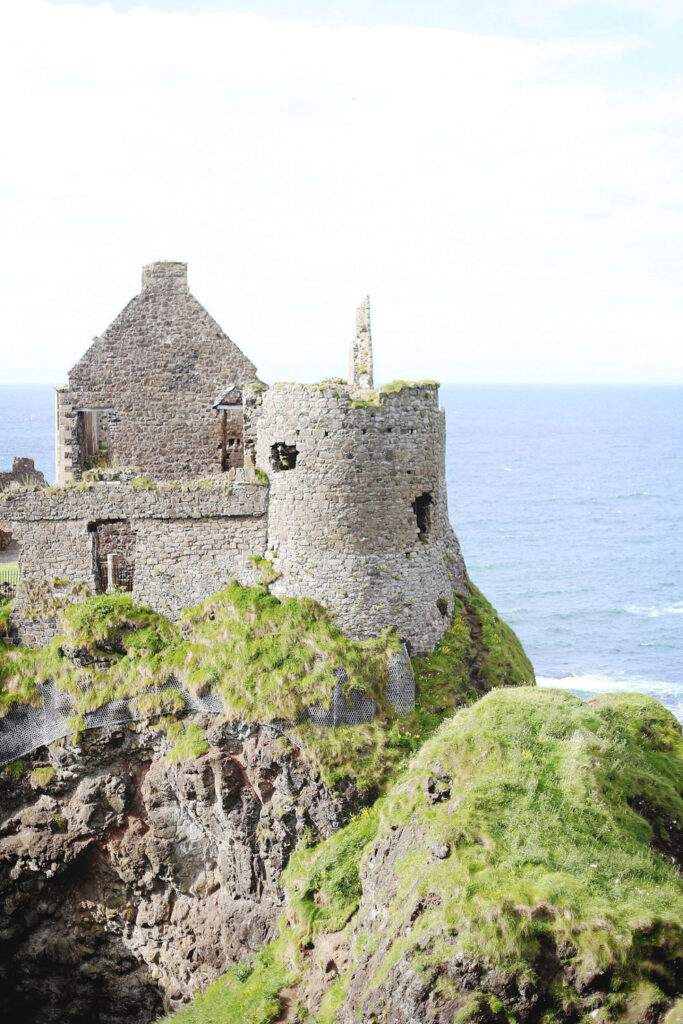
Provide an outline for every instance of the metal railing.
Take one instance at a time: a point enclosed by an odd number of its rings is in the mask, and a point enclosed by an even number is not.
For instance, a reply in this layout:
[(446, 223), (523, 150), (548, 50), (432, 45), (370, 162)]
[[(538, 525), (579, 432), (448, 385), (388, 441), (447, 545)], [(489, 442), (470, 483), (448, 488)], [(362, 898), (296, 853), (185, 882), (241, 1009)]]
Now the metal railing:
[(9, 567), (0, 565), (0, 605), (8, 602), (14, 599), (17, 587), (19, 575), (18, 566)]

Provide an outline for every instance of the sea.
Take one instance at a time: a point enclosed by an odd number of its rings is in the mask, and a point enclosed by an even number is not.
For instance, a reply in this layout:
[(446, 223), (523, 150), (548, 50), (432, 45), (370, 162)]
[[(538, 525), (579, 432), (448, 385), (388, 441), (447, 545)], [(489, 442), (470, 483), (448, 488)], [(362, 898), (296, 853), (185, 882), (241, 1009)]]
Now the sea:
[[(637, 691), (655, 696), (683, 722), (683, 387), (485, 386), (443, 385), (439, 396), (447, 417), (447, 475), (451, 521), (460, 540), (471, 578), (518, 634), (534, 666), (539, 685), (567, 689), (583, 698), (620, 691)], [(0, 387), (0, 470), (9, 469), (13, 455), (30, 455), (49, 480), (54, 480), (54, 406), (50, 387)]]

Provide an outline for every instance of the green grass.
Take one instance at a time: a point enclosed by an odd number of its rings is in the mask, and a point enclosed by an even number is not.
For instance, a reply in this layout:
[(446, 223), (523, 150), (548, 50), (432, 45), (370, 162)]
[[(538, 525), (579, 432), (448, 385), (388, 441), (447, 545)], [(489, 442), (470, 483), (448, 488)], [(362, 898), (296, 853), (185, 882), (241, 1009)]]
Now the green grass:
[(432, 380), (424, 380), (413, 382), (396, 379), (382, 386), (378, 389), (382, 394), (388, 394), (397, 393), (405, 389), (413, 389), (427, 387), (438, 389), (440, 385), (438, 381)]
[[(515, 980), (540, 994), (546, 1024), (564, 1019), (635, 1022), (665, 1007), (675, 993), (675, 958), (681, 952), (683, 902), (678, 871), (652, 844), (663, 844), (667, 823), (680, 821), (683, 809), (679, 786), (683, 771), (683, 748), (679, 723), (652, 698), (618, 694), (584, 703), (562, 692), (524, 688), (516, 690), (498, 689), (445, 722), (380, 800), (324, 843), (295, 852), (282, 879), (289, 897), (288, 911), (259, 976), (259, 987), (276, 1003), (278, 981), (298, 984), (297, 996), (305, 1001), (307, 986), (305, 949), (323, 932), (336, 932), (352, 946), (350, 971), (333, 983), (316, 1024), (352, 1020), (342, 1001), (352, 972), (365, 988), (365, 1018), (372, 1019), (373, 999), (395, 963), (411, 966), (432, 987), (453, 999), (453, 1020), (465, 1024), (487, 1011), (513, 1022), (516, 1018)], [(228, 1005), (220, 1000), (220, 983), (214, 983), (214, 1017), (195, 1015), (195, 1004), (175, 1019), (187, 1024), (240, 1021), (241, 982), (231, 973)], [(372, 871), (384, 917), (363, 906), (360, 866), (378, 846), (384, 850), (400, 843), (399, 860), (381, 858)], [(482, 966), (480, 989), (471, 992), (444, 978), (462, 955)], [(450, 776), (450, 798), (433, 805), (425, 795), (425, 781), (435, 769)], [(492, 966), (510, 985), (497, 993), (486, 987)], [(429, 857), (434, 841), (450, 847), (445, 861)], [(391, 980), (381, 997), (386, 1019), (391, 1018)], [(266, 1024), (276, 1018), (255, 1011), (250, 1024)], [(631, 807), (647, 805), (655, 829)]]
[[(443, 904), (427, 926), (433, 931), (435, 924), (458, 928), (458, 945), (516, 970), (528, 961), (541, 933), (553, 932), (557, 940), (570, 939), (578, 946), (578, 959), (590, 961), (600, 946), (602, 956), (618, 960), (627, 950), (634, 927), (683, 917), (683, 904), (674, 868), (649, 847), (652, 831), (646, 820), (632, 810), (628, 802), (643, 797), (664, 820), (681, 820), (683, 805), (677, 786), (683, 774), (683, 751), (678, 723), (656, 701), (636, 695), (620, 695), (584, 704), (568, 694), (544, 690), (497, 691), (445, 723), (415, 759), (404, 781), (392, 791), (383, 814), (385, 822), (408, 823), (423, 837), (423, 847), (407, 857), (396, 873), (409, 891), (440, 895)], [(424, 781), (436, 761), (452, 776), (450, 802), (432, 805), (424, 800)], [(429, 863), (427, 849), (437, 840), (458, 853), (442, 863)], [(531, 923), (531, 910), (546, 905), (551, 920)]]
[(3, 603), (0, 603), (0, 660), (2, 657), (2, 646), (3, 640), (9, 636), (9, 620), (12, 604), (11, 602), (7, 602)]
[[(416, 680), (416, 712), (401, 717), (388, 705), (384, 693), (389, 658), (400, 646), (397, 634), (387, 631), (377, 638), (357, 643), (344, 636), (319, 604), (305, 598), (280, 600), (261, 588), (245, 588), (235, 584), (185, 613), (178, 627), (151, 609), (134, 605), (129, 594), (103, 595), (68, 604), (60, 613), (61, 634), (44, 650), (34, 651), (0, 646), (0, 716), (17, 704), (37, 704), (41, 698), (38, 685), (50, 679), (73, 699), (75, 733), (84, 730), (83, 715), (114, 699), (134, 699), (139, 715), (175, 714), (184, 708), (178, 689), (163, 689), (169, 680), (176, 680), (196, 694), (219, 693), (228, 716), (235, 720), (267, 722), (281, 719), (293, 724), (288, 730), (331, 787), (345, 782), (350, 774), (360, 791), (376, 793), (450, 713), (494, 685), (516, 685), (534, 678), (517, 639), (474, 588), (466, 606), (456, 598), (453, 623), (431, 657), (413, 659)], [(371, 697), (379, 709), (373, 722), (330, 730), (302, 719), (309, 704), (329, 705), (338, 666), (346, 670), (345, 692), (356, 688)], [(75, 651), (87, 654), (94, 662), (86, 668), (76, 666), (69, 655)], [(478, 665), (494, 662), (497, 670), (483, 674)]]
[(165, 732), (172, 745), (165, 757), (172, 762), (181, 763), (201, 756), (211, 748), (207, 742), (204, 730), (192, 721), (167, 721), (165, 725)]
[(296, 977), (296, 970), (288, 966), (288, 950), (285, 943), (281, 941), (265, 946), (250, 963), (237, 964), (208, 987), (205, 992), (197, 996), (190, 1007), (180, 1011), (173, 1016), (174, 1024), (270, 1024), (279, 1018), (282, 1007), (278, 994)]

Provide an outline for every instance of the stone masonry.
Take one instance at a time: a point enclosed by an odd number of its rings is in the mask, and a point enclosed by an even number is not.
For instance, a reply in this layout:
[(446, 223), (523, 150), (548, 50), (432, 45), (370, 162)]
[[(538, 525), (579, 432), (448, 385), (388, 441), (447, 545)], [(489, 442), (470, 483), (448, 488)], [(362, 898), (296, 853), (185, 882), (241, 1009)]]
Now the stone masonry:
[(373, 389), (373, 359), (371, 335), (369, 296), (365, 299), (358, 308), (356, 318), (356, 334), (351, 346), (349, 384), (351, 388), (360, 390)]
[[(12, 470), (8, 472), (0, 472), (0, 491), (14, 485), (20, 486), (30, 484), (45, 485), (45, 478), (43, 473), (35, 469), (34, 459), (22, 457), (14, 457)], [(9, 547), (13, 540), (9, 525), (0, 517), (0, 551), (4, 551)]]
[(22, 457), (13, 458), (13, 466), (11, 471), (7, 472), (0, 472), (0, 491), (14, 484), (23, 485), (32, 483), (37, 484), (45, 484), (45, 478), (42, 472), (35, 469), (34, 459)]
[(138, 479), (128, 483), (114, 480), (68, 487), (8, 492), (0, 496), (0, 515), (11, 517), (12, 531), (20, 546), (20, 578), (12, 613), (12, 626), (23, 643), (37, 647), (49, 641), (57, 632), (56, 614), (63, 603), (104, 590), (100, 568), (102, 557), (114, 549), (99, 550), (102, 540), (110, 546), (115, 526), (127, 524), (126, 548), (116, 552), (128, 558), (133, 568), (131, 587), (134, 599), (177, 620), (183, 608), (217, 592), (234, 578), (246, 585), (256, 585), (260, 574), (251, 558), (262, 555), (266, 547), (268, 487), (256, 480), (253, 471), (235, 470), (229, 475), (198, 483), (138, 485)]
[(349, 383), (332, 377), (317, 384), (261, 384), (254, 368), (187, 291), (185, 263), (158, 263), (143, 269), (143, 289), (70, 373), (68, 389), (58, 389), (57, 467), (59, 487), (11, 489), (0, 495), (0, 514), (19, 543), (20, 580), (10, 622), (16, 640), (37, 646), (55, 635), (59, 608), (69, 601), (119, 585), (131, 590), (134, 598), (177, 620), (183, 608), (210, 596), (232, 579), (251, 586), (268, 576), (275, 595), (313, 597), (332, 611), (342, 629), (361, 639), (394, 627), (414, 652), (431, 651), (449, 625), (455, 592), (462, 591), (466, 577), (460, 549), (448, 519), (445, 473), (445, 420), (436, 382), (400, 383), (374, 390), (369, 300), (358, 309)]
[[(274, 569), (282, 574), (270, 589), (277, 595), (311, 596), (336, 611), (341, 626), (359, 638), (375, 635), (382, 626), (394, 626), (414, 650), (431, 650), (446, 628), (453, 611), (453, 590), (461, 588), (465, 573), (459, 546), (448, 521), (444, 461), (445, 436), (444, 413), (439, 409), (436, 384), (406, 385), (391, 393), (376, 392), (371, 401), (355, 400), (353, 390), (338, 380), (315, 385), (275, 385), (263, 395), (257, 429), (256, 462), (270, 474), (268, 547), (274, 556)], [(283, 448), (295, 452), (295, 464), (283, 467), (276, 453)]]
[(255, 367), (238, 349), (188, 290), (186, 263), (160, 262), (143, 268), (141, 293), (133, 299), (71, 370), (67, 387), (57, 388), (56, 415), (57, 483), (80, 479), (85, 470), (103, 466), (135, 466), (147, 477), (158, 479), (208, 475), (241, 464), (241, 385), (257, 380)]

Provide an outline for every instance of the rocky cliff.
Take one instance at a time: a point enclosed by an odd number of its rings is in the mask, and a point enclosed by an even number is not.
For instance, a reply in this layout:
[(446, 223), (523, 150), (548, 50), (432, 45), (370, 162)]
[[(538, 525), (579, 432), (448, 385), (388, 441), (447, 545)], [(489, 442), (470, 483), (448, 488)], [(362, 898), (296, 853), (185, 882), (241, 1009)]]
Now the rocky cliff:
[(44, 750), (13, 771), (0, 773), (0, 896), (0, 981), (3, 1005), (13, 1021), (72, 1022), (147, 1022), (204, 987), (234, 961), (246, 959), (273, 936), (284, 901), (279, 879), (291, 853), (304, 835), (320, 841), (346, 822), (354, 803), (329, 789), (302, 761), (295, 747), (269, 729), (199, 720), (211, 745), (208, 753), (181, 764), (163, 756), (171, 745), (163, 730), (143, 725), (90, 732), (78, 745)]
[[(368, 647), (340, 639), (307, 603), (288, 606), (251, 592), (232, 593), (190, 613), (185, 632), (121, 601), (95, 600), (63, 615), (64, 634), (47, 653), (0, 650), (0, 713), (35, 696), (35, 679), (51, 676), (82, 712), (98, 699), (137, 694), (172, 667), (198, 693), (212, 677), (230, 714), (158, 717), (96, 731), (40, 749), (0, 771), (0, 998), (12, 1024), (145, 1024), (172, 1013), (177, 1024), (468, 1024), (552, 1024), (561, 1022), (656, 1024), (669, 1012), (680, 982), (681, 728), (655, 701), (632, 697), (583, 704), (572, 696), (524, 687), (534, 676), (517, 640), (475, 588), (457, 603), (451, 627), (430, 658), (415, 658), (416, 710), (401, 718), (382, 700), (375, 682), (391, 641)], [(379, 711), (372, 722), (330, 730), (307, 721), (285, 731), (234, 714), (258, 703), (269, 719), (284, 707), (294, 720), (302, 689), (310, 700), (330, 686), (327, 658), (347, 664), (355, 684), (375, 696)]]

